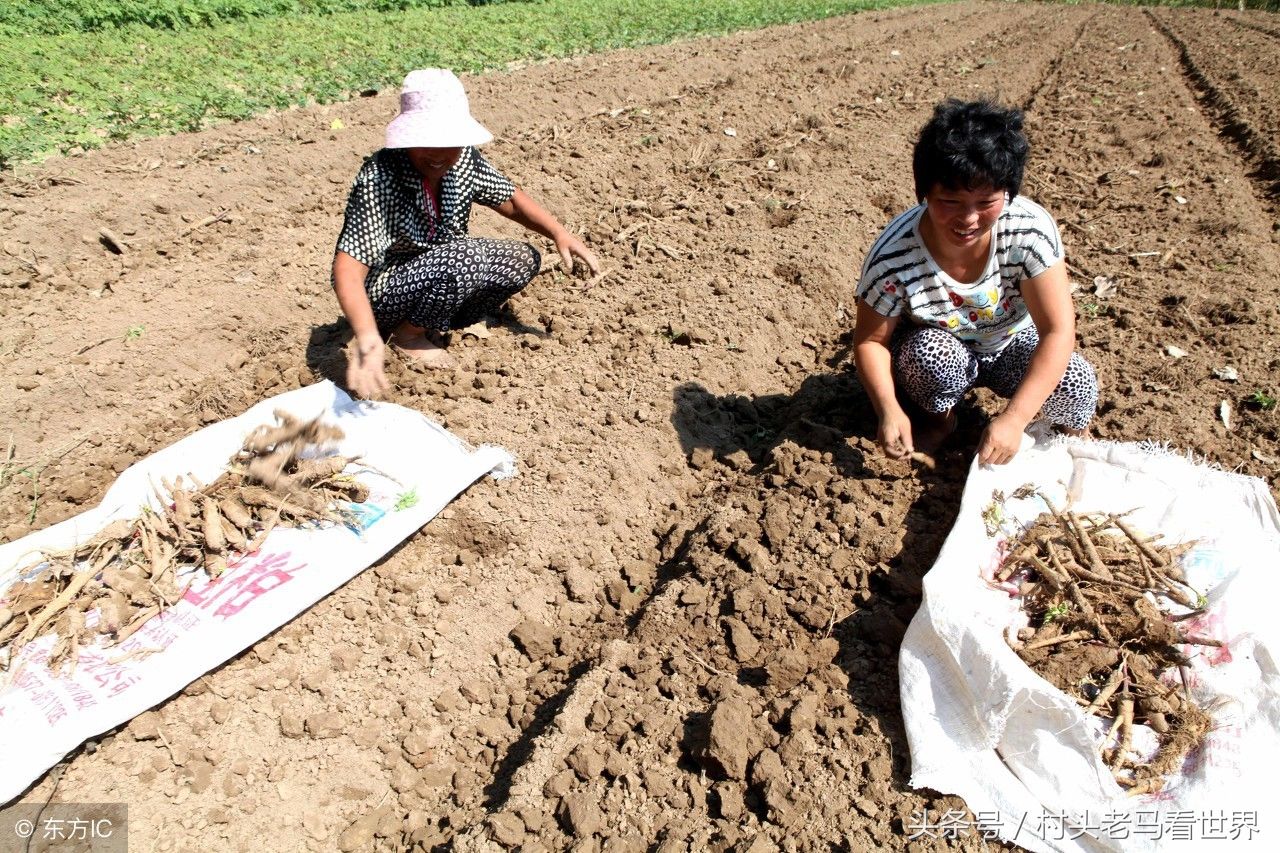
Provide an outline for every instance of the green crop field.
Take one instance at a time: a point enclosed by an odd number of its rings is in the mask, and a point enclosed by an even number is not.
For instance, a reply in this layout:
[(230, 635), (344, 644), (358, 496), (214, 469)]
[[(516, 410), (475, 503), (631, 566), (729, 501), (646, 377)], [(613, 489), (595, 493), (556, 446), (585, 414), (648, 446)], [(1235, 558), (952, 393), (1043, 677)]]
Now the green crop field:
[[(530, 0), (521, 3), (498, 0), (27, 0), (0, 4), (0, 169), (133, 137), (199, 129), (211, 123), (244, 118), (263, 111), (344, 99), (357, 91), (394, 85), (412, 67), (443, 66), (469, 73), (512, 63), (641, 45), (935, 0)], [(1276, 9), (1280, 0), (1247, 0), (1248, 7)], [(1215, 0), (1175, 1), (1169, 5), (1216, 5)]]
[(327, 14), (366, 10), (383, 12), (453, 5), (483, 5), (504, 0), (28, 0), (0, 7), (0, 32), (55, 34), (96, 31), (138, 24), (155, 28), (180, 29), (259, 17), (274, 17), (297, 14)]
[(361, 90), (395, 85), (413, 67), (444, 66), (466, 73), (501, 67), (516, 60), (535, 60), (830, 16), (927, 0), (547, 0), (542, 2), (452, 3), (431, 0), (72, 0), (66, 3), (40, 2), (5, 7), (0, 20), (0, 167), (13, 168), (19, 164), (127, 138), (192, 130), (223, 120), (244, 118), (266, 110), (344, 99)]

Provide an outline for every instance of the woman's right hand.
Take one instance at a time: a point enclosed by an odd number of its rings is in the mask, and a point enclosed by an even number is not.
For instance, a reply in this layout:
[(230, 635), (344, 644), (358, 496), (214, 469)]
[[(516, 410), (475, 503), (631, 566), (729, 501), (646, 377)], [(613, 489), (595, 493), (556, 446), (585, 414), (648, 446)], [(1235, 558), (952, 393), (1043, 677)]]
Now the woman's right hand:
[(903, 459), (914, 450), (911, 422), (897, 400), (892, 366), (891, 340), (900, 318), (883, 316), (869, 306), (864, 299), (858, 299), (854, 333), (854, 355), (860, 381), (874, 409), (879, 416), (878, 441), (887, 456), (894, 459)]
[(902, 459), (907, 457), (914, 451), (911, 422), (909, 418), (901, 408), (896, 408), (892, 411), (886, 411), (880, 420), (878, 440), (886, 455), (895, 459)]
[(380, 395), (389, 387), (384, 368), (385, 345), (380, 337), (374, 337), (366, 341), (356, 340), (354, 347), (354, 351), (348, 365), (346, 380), (348, 388), (361, 398), (372, 398)]
[(384, 368), (385, 346), (377, 327), (371, 304), (364, 286), (369, 267), (341, 250), (337, 250), (334, 257), (332, 278), (338, 302), (353, 331), (354, 336), (346, 376), (347, 387), (359, 397), (370, 398), (379, 395), (389, 387)]

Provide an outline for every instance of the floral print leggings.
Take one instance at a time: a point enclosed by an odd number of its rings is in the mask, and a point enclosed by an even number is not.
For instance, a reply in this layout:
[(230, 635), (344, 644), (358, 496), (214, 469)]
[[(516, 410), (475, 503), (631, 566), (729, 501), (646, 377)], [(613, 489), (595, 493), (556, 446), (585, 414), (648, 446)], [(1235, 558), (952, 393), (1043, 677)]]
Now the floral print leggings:
[[(988, 387), (1004, 398), (1012, 397), (1023, 380), (1039, 340), (1037, 329), (1028, 324), (997, 355), (977, 355), (951, 333), (937, 328), (915, 326), (901, 338), (893, 349), (893, 365), (896, 382), (909, 398), (926, 411), (937, 414), (948, 412), (971, 387)], [(1051, 423), (1076, 430), (1085, 429), (1095, 413), (1099, 392), (1095, 370), (1082, 356), (1073, 352), (1063, 377), (1042, 407), (1042, 413)]]
[(438, 245), (393, 267), (372, 306), (379, 329), (386, 335), (406, 321), (429, 330), (444, 332), (473, 324), (527, 286), (540, 268), (540, 254), (533, 246), (520, 241), (483, 238), (463, 238)]

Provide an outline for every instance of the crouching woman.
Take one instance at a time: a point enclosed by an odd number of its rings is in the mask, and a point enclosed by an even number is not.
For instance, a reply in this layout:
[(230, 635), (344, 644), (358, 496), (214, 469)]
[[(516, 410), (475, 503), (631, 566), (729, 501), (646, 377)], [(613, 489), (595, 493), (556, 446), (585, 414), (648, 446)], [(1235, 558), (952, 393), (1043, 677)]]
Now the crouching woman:
[[(1009, 401), (986, 427), (977, 450), (981, 463), (1005, 464), (1017, 454), (1025, 427), (1040, 413), (1062, 433), (1084, 435), (1097, 407), (1098, 387), (1094, 368), (1075, 351), (1075, 318), (1061, 241), (1055, 222), (1043, 208), (1019, 194), (1029, 148), (1020, 111), (985, 101), (963, 102), (951, 99), (939, 104), (914, 145), (913, 172), (918, 205), (897, 216), (875, 241), (864, 263), (858, 287), (854, 353), (859, 376), (879, 418), (879, 442), (888, 456), (901, 459), (916, 451), (932, 453), (956, 427), (955, 406), (972, 386), (986, 386)], [(898, 391), (922, 411), (914, 424), (899, 401)]]
[(384, 338), (408, 357), (432, 367), (453, 367), (453, 358), (445, 351), (443, 333), (473, 324), (524, 288), (539, 270), (540, 253), (526, 242), (468, 236), (472, 202), (482, 204), (553, 242), (567, 271), (577, 257), (595, 274), (599, 262), (582, 242), (482, 156), (477, 147), (493, 137), (472, 115), (462, 83), (445, 68), (412, 71), (404, 80), (400, 114), (387, 126), (385, 147), (367, 160), (354, 181), (334, 257), (332, 276), (337, 299), (355, 334), (355, 351), (348, 367), (347, 385), (360, 396), (372, 396), (386, 389)]

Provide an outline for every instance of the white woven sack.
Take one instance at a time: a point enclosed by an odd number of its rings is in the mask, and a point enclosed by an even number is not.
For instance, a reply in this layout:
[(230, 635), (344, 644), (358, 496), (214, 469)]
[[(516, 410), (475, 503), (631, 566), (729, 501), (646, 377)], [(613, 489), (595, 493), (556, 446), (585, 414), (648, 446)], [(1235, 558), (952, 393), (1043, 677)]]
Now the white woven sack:
[(487, 445), (475, 449), (416, 411), (385, 403), (358, 403), (327, 380), (262, 401), (240, 416), (211, 425), (144, 459), (122, 473), (97, 507), (0, 548), (0, 597), (32, 567), (40, 552), (65, 550), (93, 536), (112, 520), (136, 518), (142, 506), (156, 503), (155, 484), (181, 474), (212, 483), (255, 427), (273, 423), (273, 412), (280, 409), (302, 420), (318, 416), (344, 430), (338, 452), (361, 458), (353, 467), (372, 494), (360, 507), (360, 530), (339, 526), (293, 529), (277, 526), (256, 553), (239, 559), (214, 582), (198, 571), (181, 579), (193, 583), (179, 602), (151, 620), (118, 647), (85, 646), (74, 671), (51, 672), (45, 665), (56, 637), (50, 634), (26, 645), (0, 674), (0, 805), (20, 794), (32, 781), (86, 739), (114, 727), (162, 701), (314, 604), (415, 533), (465, 488), (485, 473), (500, 478), (514, 475), (514, 458), (504, 449)]
[[(1280, 647), (1280, 574), (1280, 515), (1263, 481), (1212, 469), (1156, 446), (1056, 440), (1025, 447), (1009, 465), (996, 468), (972, 465), (958, 518), (924, 584), (924, 600), (905, 637), (900, 660), (900, 689), (912, 760), (911, 785), (962, 796), (975, 817), (950, 828), (953, 835), (990, 833), (1035, 851), (1195, 850), (1218, 838), (1275, 848), (1280, 822), (1266, 806), (1273, 768), (1280, 766), (1280, 677), (1275, 660)], [(1026, 483), (1033, 483), (1060, 507), (1069, 499), (1077, 511), (1133, 512), (1130, 518), (1137, 529), (1164, 534), (1164, 542), (1200, 541), (1184, 562), (1191, 585), (1208, 596), (1208, 614), (1197, 621), (1197, 631), (1227, 642), (1224, 650), (1190, 646), (1193, 699), (1214, 707), (1215, 729), (1159, 794), (1129, 798), (1097, 755), (1100, 721), (1084, 715), (1076, 702), (1029, 669), (1009, 647), (1004, 636), (1019, 620), (1018, 600), (984, 580), (1000, 562), (1000, 546), (1045, 509), (1039, 497), (1006, 501), (1001, 530), (990, 535), (983, 518), (997, 489), (1007, 496)], [(911, 829), (922, 838), (944, 835), (939, 815), (921, 815)]]

